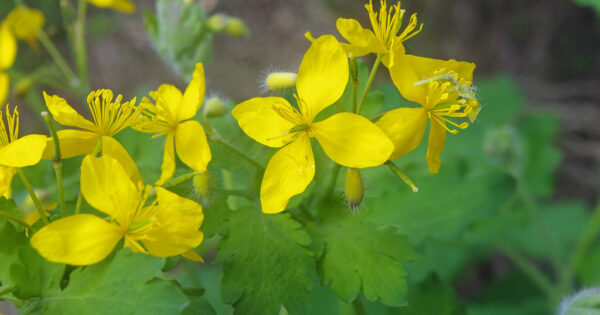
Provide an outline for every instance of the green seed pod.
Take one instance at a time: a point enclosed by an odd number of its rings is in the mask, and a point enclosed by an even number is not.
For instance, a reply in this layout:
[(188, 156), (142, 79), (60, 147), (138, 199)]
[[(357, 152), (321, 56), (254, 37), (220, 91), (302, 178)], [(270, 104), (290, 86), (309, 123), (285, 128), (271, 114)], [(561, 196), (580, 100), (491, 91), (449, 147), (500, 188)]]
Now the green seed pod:
[(355, 211), (362, 201), (364, 197), (364, 187), (361, 175), (359, 169), (353, 168), (347, 168), (345, 186), (345, 196), (348, 204), (352, 211)]
[(204, 116), (207, 117), (220, 117), (226, 114), (228, 110), (227, 106), (225, 104), (221, 98), (217, 97), (210, 97), (206, 102), (204, 106)]

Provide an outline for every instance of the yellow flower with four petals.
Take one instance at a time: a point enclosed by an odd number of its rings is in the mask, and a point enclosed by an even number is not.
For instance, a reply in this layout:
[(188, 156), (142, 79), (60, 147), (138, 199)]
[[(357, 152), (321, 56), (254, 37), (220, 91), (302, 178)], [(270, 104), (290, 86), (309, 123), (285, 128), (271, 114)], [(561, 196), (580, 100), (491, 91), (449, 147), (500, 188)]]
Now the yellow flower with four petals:
[(154, 187), (156, 199), (148, 204), (148, 200), (152, 187), (145, 186), (140, 182), (132, 181), (129, 175), (139, 171), (128, 169), (116, 159), (109, 155), (98, 157), (87, 155), (83, 160), (81, 168), (81, 192), (90, 205), (108, 216), (106, 219), (90, 214), (77, 214), (60, 219), (45, 226), (32, 236), (31, 244), (43, 257), (49, 261), (74, 265), (89, 265), (100, 261), (110, 254), (120, 240), (124, 238), (124, 246), (135, 252), (147, 253), (159, 257), (166, 257), (182, 254), (191, 259), (202, 260), (192, 249), (202, 242), (203, 234), (199, 229), (203, 220), (202, 207), (196, 202), (179, 196), (160, 187)]
[(196, 171), (205, 171), (207, 166), (211, 159), (211, 153), (204, 130), (200, 123), (192, 119), (200, 108), (204, 99), (205, 87), (204, 69), (202, 63), (198, 63), (193, 74), (193, 78), (183, 94), (177, 87), (167, 84), (161, 85), (156, 91), (150, 92), (150, 97), (155, 100), (155, 104), (145, 97), (140, 104), (144, 114), (139, 121), (133, 128), (141, 132), (156, 133), (155, 137), (166, 135), (164, 149), (161, 177), (155, 184), (162, 184), (172, 178), (175, 170), (175, 151), (183, 163)]
[(456, 128), (465, 129), (475, 120), (480, 108), (472, 85), (472, 75), (476, 64), (451, 60), (440, 60), (404, 54), (404, 48), (400, 46), (396, 49), (394, 65), (389, 69), (394, 84), (405, 99), (420, 104), (421, 108), (400, 108), (388, 112), (376, 123), (393, 141), (395, 148), (390, 160), (395, 159), (415, 149), (420, 143), (425, 131), (428, 119), (431, 120), (428, 142), (427, 161), (430, 172), (437, 173), (441, 165), (440, 155), (445, 145), (447, 132), (454, 134), (458, 132)]
[(310, 139), (315, 137), (329, 157), (336, 162), (347, 167), (362, 168), (380, 165), (387, 160), (393, 149), (393, 144), (383, 132), (367, 119), (359, 115), (347, 112), (339, 113), (319, 122), (313, 121), (317, 114), (338, 100), (343, 93), (348, 82), (349, 70), (346, 53), (336, 39), (330, 35), (324, 35), (314, 41), (304, 56), (297, 75), (296, 85), (297, 91), (296, 98), (298, 109), (289, 104), (283, 97), (257, 97), (241, 103), (234, 108), (232, 113), (245, 133), (255, 140), (269, 147), (278, 148), (282, 147), (270, 160), (265, 171), (261, 187), (260, 196), (263, 213), (275, 213), (283, 211), (292, 196), (302, 193), (313, 179), (315, 172), (315, 164)]

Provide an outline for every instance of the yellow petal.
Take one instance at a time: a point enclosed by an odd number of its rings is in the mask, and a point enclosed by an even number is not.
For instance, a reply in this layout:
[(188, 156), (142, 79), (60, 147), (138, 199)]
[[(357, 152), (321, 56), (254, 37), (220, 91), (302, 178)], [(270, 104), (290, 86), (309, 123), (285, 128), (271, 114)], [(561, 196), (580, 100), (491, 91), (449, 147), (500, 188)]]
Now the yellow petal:
[(0, 166), (0, 196), (6, 197), (7, 198), (11, 198), (11, 185), (13, 176), (16, 172), (15, 168)]
[(88, 265), (96, 263), (102, 260), (112, 251), (123, 235), (123, 231), (119, 227), (91, 214), (78, 214), (55, 221), (45, 226), (33, 235), (30, 241), (32, 246), (48, 261), (73, 265)]
[[(350, 57), (359, 57), (367, 54), (371, 52), (376, 53), (386, 53), (387, 51), (386, 47), (379, 41), (371, 30), (363, 28), (357, 20), (351, 19), (337, 18), (336, 25), (338, 31), (357, 51), (352, 51), (353, 55)], [(354, 55), (354, 53), (364, 53), (359, 55)]]
[(95, 125), (91, 121), (87, 120), (82, 116), (75, 111), (64, 99), (56, 95), (50, 96), (44, 91), (43, 93), (46, 104), (50, 112), (55, 120), (62, 125), (75, 127), (88, 130), (94, 130), (96, 129)]
[[(237, 121), (241, 129), (250, 137), (262, 144), (271, 147), (280, 147), (290, 142), (292, 138), (288, 131), (296, 125), (303, 123), (302, 118), (298, 112), (283, 98), (279, 97), (256, 97), (239, 104), (232, 110), (232, 114)], [(288, 118), (283, 119), (282, 114)]]
[(134, 3), (130, 0), (88, 0), (89, 2), (98, 7), (103, 8), (108, 8), (125, 13), (131, 14), (135, 12), (136, 8)]
[[(34, 210), (29, 213), (28, 213), (24, 219), (25, 223), (29, 224), (30, 225), (34, 225), (41, 217), (38, 210)], [(48, 217), (50, 216), (48, 212), (46, 211), (44, 211), (44, 212), (47, 218)]]
[(297, 89), (298, 95), (302, 103), (300, 106), (301, 111), (306, 119), (310, 121), (322, 110), (336, 101), (340, 98), (344, 91), (348, 82), (349, 71), (347, 55), (337, 40), (331, 35), (323, 35), (314, 41), (304, 56), (297, 75)]
[[(80, 130), (67, 129), (58, 131), (57, 133), (59, 140), (61, 155), (62, 158), (69, 158), (92, 153), (96, 147), (98, 143), (99, 136), (93, 132)], [(52, 159), (54, 149), (52, 137), (48, 137), (46, 148), (41, 159), (48, 160)]]
[(136, 210), (140, 195), (138, 187), (131, 180), (120, 162), (111, 156), (105, 155), (98, 157), (88, 155), (82, 160), (81, 171), (81, 192), (89, 204), (96, 209), (111, 216), (115, 219), (123, 226), (128, 226), (131, 212)]
[(261, 190), (260, 195), (262, 207), (262, 211), (266, 213), (277, 213), (283, 211), (286, 207), (289, 200), (292, 196), (302, 193), (313, 179), (315, 172), (314, 158), (311, 146), (310, 139), (306, 133), (300, 133), (296, 139), (289, 144), (278, 151), (271, 159), (266, 168), (261, 186)]
[(205, 171), (207, 166), (211, 159), (211, 154), (203, 127), (196, 120), (189, 120), (178, 125), (175, 132), (175, 146), (178, 157), (189, 167), (196, 171)]
[(0, 165), (12, 167), (22, 167), (31, 166), (37, 164), (41, 159), (47, 143), (47, 137), (43, 135), (27, 135), (16, 140), (8, 144), (0, 149)]
[(326, 154), (333, 160), (341, 165), (356, 168), (362, 168), (380, 165), (387, 161), (394, 148), (393, 144), (384, 132), (367, 119), (359, 115), (351, 113), (345, 112), (336, 114), (322, 121), (313, 124), (311, 128)]
[(155, 187), (158, 203), (159, 210), (157, 211), (156, 218), (160, 224), (159, 228), (154, 230), (146, 236), (149, 238), (141, 241), (150, 254), (159, 257), (165, 257), (177, 255), (184, 253), (200, 245), (203, 239), (203, 234), (199, 229), (204, 218), (201, 205), (189, 199), (181, 197), (171, 192), (160, 187)]
[(17, 52), (17, 43), (16, 39), (10, 29), (10, 25), (3, 21), (0, 25), (0, 70), (8, 69), (13, 65)]
[(420, 144), (426, 128), (427, 120), (427, 113), (425, 109), (421, 107), (419, 108), (398, 108), (387, 113), (375, 124), (382, 129), (394, 144), (394, 151), (388, 160), (394, 160), (407, 153), (413, 150)]
[(162, 84), (156, 91), (150, 92), (150, 96), (156, 101), (157, 107), (165, 110), (165, 113), (160, 113), (162, 117), (172, 124), (175, 124), (179, 122), (178, 117), (179, 113), (179, 109), (182, 101), (183, 96), (180, 90), (176, 87), (172, 85), (168, 84)]
[(174, 146), (175, 144), (174, 133), (167, 133), (164, 145), (163, 157), (163, 161), (161, 167), (161, 175), (158, 181), (156, 181), (155, 185), (161, 185), (165, 183), (172, 178), (175, 171), (175, 150)]
[(433, 72), (437, 70), (444, 69), (447, 71), (453, 71), (457, 73), (459, 77), (471, 82), (475, 64), (470, 62), (458, 61), (453, 59), (447, 60), (442, 60), (422, 57), (411, 55), (406, 55), (406, 60), (408, 63), (414, 70), (421, 79), (431, 77)]
[(438, 173), (439, 169), (441, 165), (440, 155), (444, 149), (446, 141), (446, 129), (438, 122), (432, 119), (430, 126), (429, 136), (428, 143), (428, 148), (426, 158), (428, 165), (429, 171), (432, 173)]
[(18, 39), (29, 41), (35, 41), (37, 38), (37, 33), (43, 26), (45, 22), (44, 16), (40, 10), (17, 6), (8, 14), (5, 21), (9, 24), (13, 32)]
[(107, 136), (102, 136), (102, 155), (108, 155), (116, 159), (120, 162), (130, 179), (135, 183), (143, 182), (138, 169), (135, 163), (129, 154), (123, 146), (115, 139)]
[(184, 257), (190, 260), (198, 262), (204, 262), (203, 258), (199, 255), (192, 249), (189, 250), (181, 254)]
[(196, 114), (197, 110), (201, 107), (205, 92), (205, 78), (203, 64), (201, 63), (197, 63), (193, 76), (192, 80), (186, 89), (183, 95), (179, 110), (179, 121), (186, 120), (192, 118)]
[[(404, 48), (400, 40), (394, 42), (392, 49), (393, 53), (393, 61), (389, 69), (392, 80), (394, 84), (403, 97), (408, 100), (422, 105), (426, 103), (426, 94), (427, 96), (426, 84), (424, 85), (415, 86), (415, 83), (423, 79), (413, 68), (407, 59), (407, 56), (404, 52)], [(429, 76), (433, 76), (432, 72)]]
[(0, 109), (4, 106), (10, 90), (10, 86), (9, 77), (6, 73), (0, 71)]

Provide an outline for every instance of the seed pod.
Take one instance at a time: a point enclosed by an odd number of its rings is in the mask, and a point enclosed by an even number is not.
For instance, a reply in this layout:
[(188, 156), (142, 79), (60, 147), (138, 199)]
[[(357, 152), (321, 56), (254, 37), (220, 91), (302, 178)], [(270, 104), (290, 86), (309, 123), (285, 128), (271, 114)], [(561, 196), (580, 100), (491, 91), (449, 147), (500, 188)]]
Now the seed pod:
[(265, 85), (269, 90), (274, 91), (283, 91), (294, 87), (296, 83), (296, 73), (290, 72), (272, 72), (266, 77), (265, 81)]
[(355, 211), (362, 201), (364, 196), (364, 187), (361, 175), (359, 169), (353, 168), (347, 168), (345, 186), (345, 196), (348, 204), (352, 211)]

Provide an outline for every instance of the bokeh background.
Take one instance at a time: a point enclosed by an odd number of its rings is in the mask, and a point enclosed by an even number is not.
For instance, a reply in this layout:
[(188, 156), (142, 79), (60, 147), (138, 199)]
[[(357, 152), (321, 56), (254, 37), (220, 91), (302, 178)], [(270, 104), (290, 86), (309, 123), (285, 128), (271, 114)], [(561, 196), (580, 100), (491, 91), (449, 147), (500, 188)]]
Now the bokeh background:
[[(481, 89), (483, 111), (493, 113), (494, 119), (507, 113), (515, 113), (516, 102), (521, 112), (543, 113), (552, 118), (552, 125), (529, 125), (533, 129), (550, 128), (542, 141), (549, 141), (550, 152), (540, 151), (530, 163), (549, 170), (544, 183), (545, 191), (538, 196), (548, 205), (575, 200), (583, 204), (582, 209), (592, 208), (598, 202), (600, 146), (600, 0), (556, 0), (534, 1), (512, 0), (406, 0), (401, 3), (408, 15), (418, 11), (419, 22), (424, 24), (423, 31), (405, 44), (408, 53), (435, 58), (464, 60), (476, 63), (475, 84), (482, 80), (485, 87), (508, 86), (489, 92)], [(224, 36), (215, 36), (213, 60), (206, 65), (207, 87), (208, 92), (238, 102), (262, 94), (261, 82), (268, 71), (279, 70), (296, 71), (304, 53), (311, 43), (303, 37), (306, 30), (315, 35), (336, 34), (335, 21), (337, 17), (356, 18), (365, 26), (369, 25), (363, 1), (335, 0), (197, 0), (210, 13), (220, 12), (241, 18), (249, 27), (251, 35), (243, 39)], [(154, 0), (133, 0), (139, 8), (135, 14), (127, 15), (90, 6), (88, 32), (90, 83), (92, 89), (109, 88), (125, 97), (142, 96), (162, 83), (169, 82), (183, 88), (187, 84), (156, 52), (144, 26), (144, 10), (154, 11)], [(502, 253), (491, 253), (488, 258), (469, 262), (461, 268), (461, 276), (451, 281), (459, 299), (465, 302), (480, 301), (480, 289), (510, 274), (511, 264)], [(47, 16), (47, 31), (68, 57), (68, 48), (57, 3), (29, 1), (29, 5), (42, 8)], [(30, 98), (13, 95), (9, 102), (22, 106), (23, 116), (33, 118), (22, 124), (29, 130), (43, 132), (44, 127), (36, 117), (36, 108)], [(24, 72), (33, 64), (39, 64), (49, 60), (43, 51), (35, 52), (22, 49), (15, 67)], [(81, 99), (62, 92), (74, 107), (84, 108)], [(386, 71), (379, 71), (375, 84), (389, 82)], [(13, 5), (4, 0), (0, 6), (0, 16), (4, 16)], [(495, 156), (473, 153), (491, 161)], [(538, 267), (547, 269), (544, 260), (539, 260)], [(470, 132), (479, 132), (476, 124)], [(371, 65), (372, 59), (367, 58), (366, 63)]]

